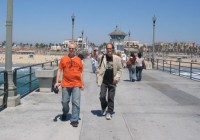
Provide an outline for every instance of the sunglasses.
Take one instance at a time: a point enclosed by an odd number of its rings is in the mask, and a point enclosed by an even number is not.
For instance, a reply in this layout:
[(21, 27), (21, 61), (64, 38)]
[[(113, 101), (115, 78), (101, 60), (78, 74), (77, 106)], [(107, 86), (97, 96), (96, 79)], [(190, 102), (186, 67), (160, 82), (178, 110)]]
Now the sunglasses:
[(75, 48), (68, 48), (70, 51), (70, 49), (75, 50)]
[(108, 50), (112, 50), (112, 48), (105, 48)]

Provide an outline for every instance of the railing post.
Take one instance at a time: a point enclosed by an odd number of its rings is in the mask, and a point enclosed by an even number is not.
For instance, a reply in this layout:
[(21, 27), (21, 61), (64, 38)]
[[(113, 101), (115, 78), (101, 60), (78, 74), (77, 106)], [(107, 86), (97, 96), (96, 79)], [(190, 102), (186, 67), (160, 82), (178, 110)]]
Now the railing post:
[(13, 81), (15, 86), (17, 87), (17, 71), (18, 70), (14, 69), (13, 74)]
[(178, 65), (178, 69), (179, 73), (178, 71), (180, 77), (181, 73), (180, 75), (181, 71), (181, 62), (179, 60)]
[[(21, 88), (27, 86), (25, 87), (29, 90), (27, 90), (23, 93), (20, 93), (21, 98), (23, 97), (35, 89), (36, 89), (40, 86), (35, 87), (35, 84), (33, 87), (32, 83), (38, 79), (36, 77), (36, 79), (31, 76), (36, 73), (31, 69), (36, 66), (41, 66), (42, 68), (46, 65), (44, 64), (50, 64), (48, 63), (52, 64), (53, 67), (53, 61), (51, 62), (52, 61), (47, 61), (49, 62), (42, 63), (31, 65), (20, 67), (13, 70), (13, 78), (12, 80), (13, 82), (16, 86), (16, 90), (19, 92)], [(22, 69), (25, 69), (30, 73), (26, 74), (24, 73), (25, 76), (21, 76), (17, 74), (19, 74), (18, 71)], [(29, 80), (28, 82), (23, 82), (23, 84), (21, 85), (17, 84), (19, 79), (23, 79), (21, 78), (25, 78)], [(58, 62), (57, 63), (58, 65)]]
[(190, 79), (192, 79), (192, 63), (190, 63)]
[(8, 74), (6, 70), (4, 73), (4, 92), (3, 105), (4, 105), (3, 108), (7, 108), (8, 92)]
[(164, 70), (164, 58), (163, 60), (163, 72)]
[(157, 60), (157, 71), (158, 69), (158, 58)]
[(29, 87), (29, 92), (31, 92), (32, 86), (32, 66), (30, 66), (29, 71), (29, 82), (30, 80)]

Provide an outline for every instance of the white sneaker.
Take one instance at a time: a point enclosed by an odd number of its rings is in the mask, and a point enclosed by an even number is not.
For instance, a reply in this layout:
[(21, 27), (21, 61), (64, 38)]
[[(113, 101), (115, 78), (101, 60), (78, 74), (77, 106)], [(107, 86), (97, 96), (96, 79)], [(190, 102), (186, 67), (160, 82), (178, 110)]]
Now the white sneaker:
[(106, 109), (104, 109), (101, 111), (101, 115), (104, 116), (106, 115)]
[(107, 113), (106, 115), (106, 119), (109, 120), (111, 120), (111, 116), (112, 117), (110, 113)]

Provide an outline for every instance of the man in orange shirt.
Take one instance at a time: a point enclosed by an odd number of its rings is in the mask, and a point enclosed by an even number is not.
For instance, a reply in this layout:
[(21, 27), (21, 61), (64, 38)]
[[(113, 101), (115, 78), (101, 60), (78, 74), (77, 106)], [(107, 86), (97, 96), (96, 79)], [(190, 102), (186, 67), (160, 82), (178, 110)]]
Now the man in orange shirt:
[[(68, 45), (68, 55), (65, 56), (61, 58), (58, 69), (57, 73), (56, 82), (54, 86), (54, 88), (55, 88), (61, 85), (62, 89), (62, 102), (63, 110), (62, 108), (63, 113), (61, 117), (61, 121), (62, 119), (63, 121), (67, 119), (67, 115), (69, 111), (69, 106), (70, 98), (72, 95), (72, 113), (70, 121), (71, 121), (71, 125), (74, 127), (77, 127), (80, 113), (80, 102), (81, 94), (80, 90), (82, 90), (84, 89), (83, 82), (83, 78), (82, 74), (83, 70), (83, 64), (81, 59), (77, 56), (75, 54), (76, 45), (72, 43)], [(61, 84), (59, 81), (61, 73), (63, 73)]]

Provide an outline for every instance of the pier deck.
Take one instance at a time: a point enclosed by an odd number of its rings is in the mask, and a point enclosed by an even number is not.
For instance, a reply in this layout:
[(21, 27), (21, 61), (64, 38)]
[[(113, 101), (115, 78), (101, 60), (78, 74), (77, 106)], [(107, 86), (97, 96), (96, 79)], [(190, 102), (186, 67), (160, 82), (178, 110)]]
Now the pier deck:
[(70, 120), (62, 122), (59, 118), (62, 113), (61, 108), (61, 94), (47, 93), (34, 92), (27, 96), (21, 99), (21, 105), (14, 107), (10, 107), (1, 112), (0, 113), (0, 139), (3, 140), (77, 140), (156, 140), (199, 140), (200, 134), (200, 82), (194, 81), (159, 71), (155, 70), (143, 70), (143, 79), (139, 82), (128, 82), (128, 69), (123, 69), (123, 72), (120, 83), (118, 84), (115, 98), (115, 113), (113, 116), (112, 120), (106, 120), (104, 116), (100, 116), (101, 109), (99, 99), (99, 89), (95, 82), (95, 74), (91, 73), (91, 69), (90, 60), (86, 58), (85, 63), (84, 77), (85, 85), (85, 89), (82, 93), (81, 102), (81, 111), (79, 124), (78, 128), (73, 128), (70, 124)]

